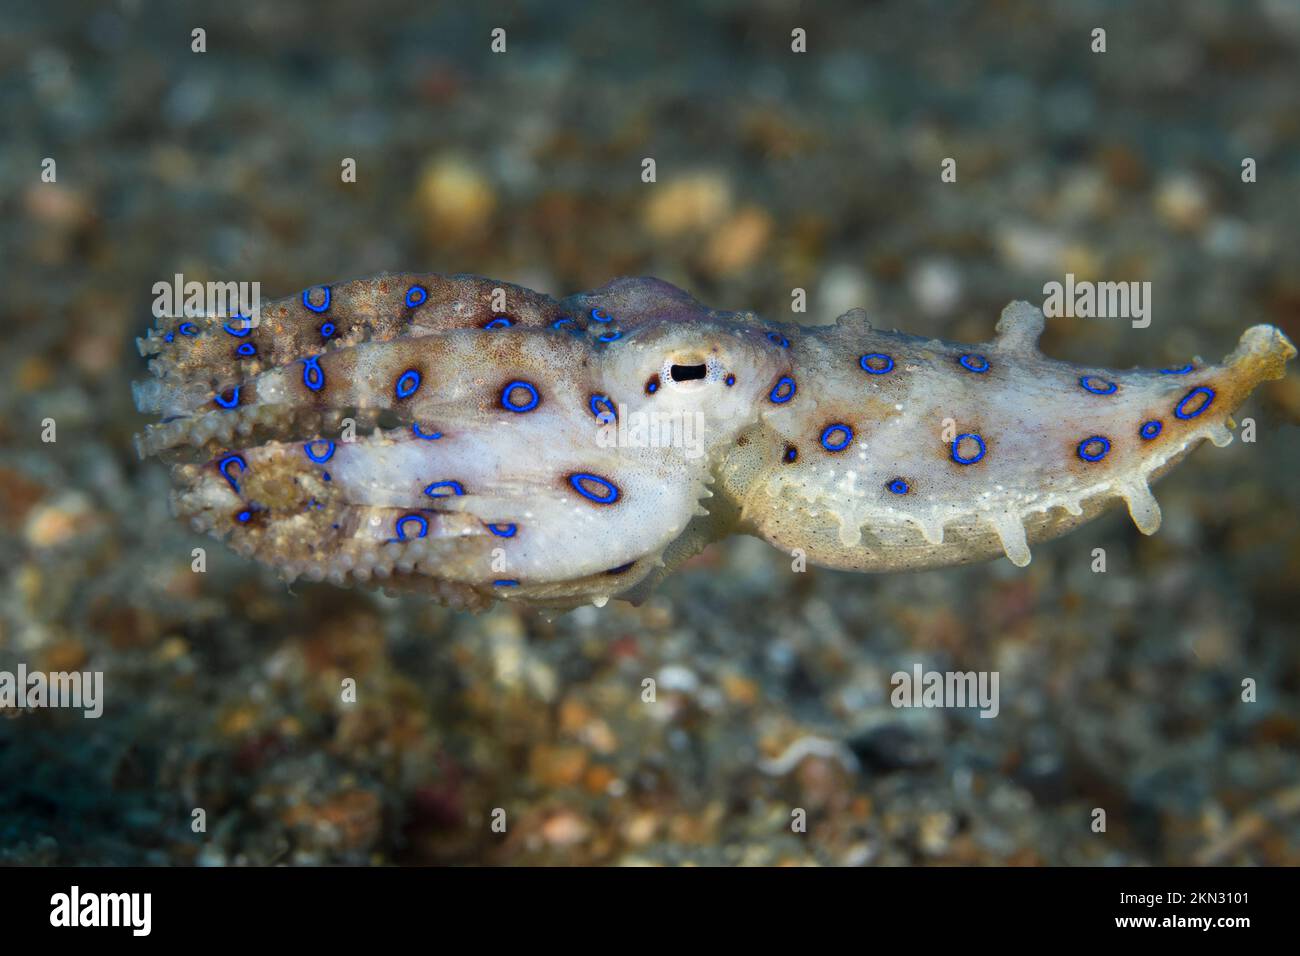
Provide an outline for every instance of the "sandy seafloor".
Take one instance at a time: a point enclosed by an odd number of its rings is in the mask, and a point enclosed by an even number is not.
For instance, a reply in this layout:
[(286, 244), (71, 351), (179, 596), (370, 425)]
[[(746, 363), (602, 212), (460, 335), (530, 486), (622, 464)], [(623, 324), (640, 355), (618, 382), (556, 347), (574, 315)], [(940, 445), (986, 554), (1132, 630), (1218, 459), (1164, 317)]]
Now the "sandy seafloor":
[[(1166, 519), (1158, 536), (1142, 538), (1121, 511), (1035, 551), (1027, 570), (999, 562), (902, 576), (790, 571), (788, 558), (752, 538), (710, 547), (639, 608), (617, 602), (548, 620), (507, 606), (480, 616), (323, 584), (285, 584), (169, 517), (165, 467), (136, 459), (130, 382), (147, 374), (132, 342), (150, 323), (151, 285), (167, 278), (259, 280), (266, 296), (380, 271), (472, 271), (562, 295), (642, 273), (676, 282), (709, 304), (788, 318), (791, 288), (808, 289), (810, 324), (863, 305), (876, 325), (970, 341), (986, 339), (1002, 306), (1064, 276), (1152, 281), (1154, 320), (1147, 330), (1117, 320), (1052, 319), (1042, 345), (1053, 356), (1118, 368), (1224, 355), (1249, 323), (1271, 322), (1300, 337), (1300, 3), (788, 3), (480, 4), (62, 2), (6, 3), (0, 33), (0, 669), (103, 670), (108, 703), (99, 721), (48, 709), (0, 717), (0, 863), (200, 864), (347, 863), (1294, 864), (1300, 861), (1300, 646), (1297, 633), (1300, 378), (1267, 385), (1241, 412), (1257, 422), (1257, 442), (1202, 448), (1156, 488)], [(918, 663), (939, 670), (998, 670), (1002, 713), (892, 708), (888, 676)], [(355, 706), (339, 703), (339, 681), (351, 675), (361, 690)], [(208, 546), (207, 574), (189, 570), (193, 547)], [(792, 28), (807, 29), (809, 53), (790, 53)], [(1093, 27), (1107, 28), (1107, 53), (1088, 51)], [(507, 29), (507, 53), (488, 52), (494, 26)], [(958, 158), (958, 183), (939, 182), (946, 156)], [(342, 158), (357, 159), (358, 182), (340, 183)], [(194, 26), (207, 29), (207, 54), (189, 51)], [(1258, 182), (1241, 183), (1241, 158), (1257, 160)], [(45, 156), (57, 159), (57, 183), (39, 182)], [(657, 184), (640, 181), (644, 156), (657, 159)], [(658, 701), (641, 702), (643, 678), (657, 679)], [(1108, 552), (1107, 574), (1089, 570), (1096, 547)], [(1242, 679), (1257, 681), (1258, 701), (1240, 701)], [(806, 810), (807, 832), (791, 832), (792, 809)], [(207, 832), (191, 832), (192, 809), (206, 811)], [(40, 441), (43, 419), (57, 422), (57, 442)], [(1096, 807), (1108, 811), (1105, 834), (1090, 829)], [(489, 828), (494, 807), (507, 813), (506, 833)]]

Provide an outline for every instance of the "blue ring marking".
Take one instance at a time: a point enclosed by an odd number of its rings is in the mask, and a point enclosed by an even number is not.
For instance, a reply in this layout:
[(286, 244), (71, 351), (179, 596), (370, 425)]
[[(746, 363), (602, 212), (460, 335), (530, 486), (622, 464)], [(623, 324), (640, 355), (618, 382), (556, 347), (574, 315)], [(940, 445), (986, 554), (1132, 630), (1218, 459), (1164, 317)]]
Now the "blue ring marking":
[[(608, 396), (600, 394), (593, 394), (589, 400), (589, 407), (595, 417), (604, 423), (617, 421), (617, 411), (612, 401)], [(603, 404), (604, 410), (600, 409)]]
[[(302, 304), (311, 311), (319, 314), (328, 310), (331, 304), (332, 292), (330, 286), (321, 286), (307, 289), (302, 292)], [(319, 307), (312, 305), (310, 298), (310, 293), (316, 288), (322, 288), (324, 291), (324, 299), (323, 304)]]
[(515, 587), (519, 586), (519, 581), (516, 579), (498, 579), (493, 582), (493, 586), (498, 588)]
[(165, 342), (170, 343), (174, 342), (175, 333), (170, 331), (165, 334), (164, 339)]
[[(539, 405), (540, 397), (538, 391), (532, 384), (522, 380), (516, 380), (506, 385), (501, 394), (501, 401), (502, 407), (513, 412), (520, 413), (531, 411)], [(526, 403), (518, 404), (514, 403), (511, 398), (512, 394), (517, 389), (525, 389), (529, 394), (530, 398)]]
[(328, 339), (332, 337), (336, 330), (334, 323), (330, 322), (325, 322), (319, 329), (321, 335), (323, 339)]
[(598, 308), (593, 308), (590, 312), (590, 316), (593, 321), (600, 323), (607, 323), (613, 320), (612, 318), (602, 310)]
[(735, 374), (728, 374), (724, 380), (724, 384), (728, 387), (734, 386), (736, 379)]
[[(1079, 457), (1083, 460), (1089, 462), (1096, 462), (1104, 459), (1111, 449), (1111, 442), (1103, 436), (1092, 436), (1080, 442), (1077, 451)], [(1100, 450), (1093, 452), (1086, 450), (1091, 446), (1100, 445)]]
[(237, 481), (229, 474), (229, 466), (232, 464), (238, 464), (240, 473), (245, 471), (247, 467), (245, 459), (241, 456), (237, 454), (230, 454), (218, 462), (218, 469), (223, 476), (231, 486), (234, 491), (239, 495), (240, 491)]
[[(819, 441), (825, 449), (832, 452), (842, 451), (853, 441), (853, 431), (851, 427), (842, 423), (835, 423), (824, 428)], [(843, 432), (843, 440), (838, 442), (832, 442), (830, 436), (836, 432)]]
[(615, 329), (614, 331), (608, 332), (598, 336), (598, 341), (603, 342), (609, 342), (614, 341), (622, 337), (622, 332)]
[(397, 519), (395, 526), (395, 532), (398, 540), (406, 540), (406, 534), (404, 530), (405, 523), (409, 521), (415, 521), (419, 527), (418, 539), (426, 537), (428, 530), (428, 519), (422, 515), (416, 514), (407, 514)]
[(428, 293), (426, 289), (418, 285), (413, 285), (408, 290), (405, 297), (405, 305), (409, 308), (414, 308), (423, 304), (428, 299)]
[(570, 316), (560, 316), (551, 323), (550, 328), (554, 330), (559, 330), (565, 325), (575, 325), (575, 320)]
[(395, 385), (395, 394), (398, 399), (405, 399), (415, 392), (420, 386), (422, 380), (419, 371), (414, 369), (407, 369), (398, 379)]
[(214, 402), (219, 406), (226, 409), (234, 409), (239, 403), (239, 398), (240, 386), (235, 386), (230, 390), (230, 398), (228, 399), (219, 393), (214, 396)]
[(253, 343), (249, 342), (247, 343), (243, 343), (237, 347), (236, 352), (243, 357), (251, 357), (257, 355), (256, 347)]
[[(465, 494), (464, 487), (457, 481), (451, 479), (432, 483), (424, 488), (423, 491), (426, 495), (436, 498), (440, 497), (461, 496)], [(445, 492), (435, 493), (435, 489), (449, 489)]]
[[(611, 482), (594, 474), (586, 473), (575, 473), (568, 476), (570, 484), (581, 495), (591, 501), (602, 504), (611, 504), (617, 501), (620, 496), (618, 488)], [(590, 492), (584, 485), (585, 482), (591, 482), (603, 487), (606, 493), (603, 497)]]
[(517, 525), (513, 523), (498, 524), (488, 523), (486, 526), (493, 535), (504, 538), (511, 538), (515, 536), (517, 532)]
[[(317, 439), (306, 443), (304, 446), (305, 453), (310, 460), (317, 463), (324, 463), (331, 459), (335, 452), (336, 446), (333, 440)], [(327, 447), (323, 453), (317, 454), (313, 452), (313, 446), (323, 442)]]
[(1116, 393), (1118, 389), (1118, 385), (1114, 382), (1108, 381), (1094, 375), (1084, 375), (1079, 380), (1080, 386), (1090, 393), (1100, 395), (1110, 395)]
[(973, 373), (980, 374), (986, 373), (990, 369), (990, 364), (985, 356), (975, 353), (969, 353), (959, 356), (958, 363), (965, 369)]
[(859, 360), (860, 367), (867, 373), (875, 375), (887, 374), (894, 369), (895, 363), (891, 356), (883, 353), (868, 353), (861, 356)]
[(1161, 433), (1163, 426), (1161, 421), (1157, 420), (1150, 420), (1142, 424), (1139, 433), (1141, 438), (1148, 441), (1153, 439)]
[(783, 455), (783, 460), (788, 463), (791, 463), (797, 460), (798, 454), (797, 448), (792, 445), (787, 446)]
[(647, 394), (653, 394), (658, 391), (660, 384), (659, 378), (656, 374), (647, 382), (646, 389)]
[(513, 320), (506, 316), (497, 316), (486, 323), (483, 327), (486, 330), (493, 330), (501, 328), (507, 328), (513, 325)]
[(782, 348), (789, 348), (790, 344), (789, 340), (786, 337), (775, 331), (768, 331), (767, 336), (768, 340)]
[(193, 323), (188, 321), (183, 323), (177, 328), (180, 334), (188, 337), (192, 337), (198, 334), (198, 327)]
[[(1207, 386), (1200, 386), (1193, 389), (1180, 400), (1174, 411), (1175, 416), (1183, 420), (1187, 420), (1197, 417), (1209, 408), (1216, 396), (1215, 391)], [(1204, 402), (1195, 410), (1191, 412), (1185, 412), (1185, 405), (1199, 394), (1205, 396)]]
[(318, 364), (319, 356), (312, 356), (302, 360), (304, 364), (303, 382), (311, 391), (320, 391), (324, 385), (324, 374)]
[[(769, 395), (769, 400), (776, 404), (782, 404), (789, 401), (795, 394), (797, 390), (796, 384), (792, 378), (788, 376), (782, 376), (774, 386)], [(787, 390), (782, 391), (783, 387)]]
[(442, 437), (442, 432), (425, 433), (421, 430), (418, 423), (413, 423), (411, 427), (414, 435), (418, 438), (426, 440), (436, 440)]
[[(253, 329), (249, 326), (243, 326), (236, 328), (232, 327), (230, 323), (223, 323), (223, 327), (226, 332), (231, 335), (240, 338), (248, 337)], [(234, 318), (242, 320), (246, 320), (251, 317), (242, 316), (237, 314)]]
[(253, 513), (251, 508), (247, 508), (237, 513), (235, 517), (241, 523), (246, 523), (250, 521)]
[(1181, 368), (1170, 368), (1160, 370), (1160, 374), (1171, 375), (1178, 375), (1190, 373), (1195, 369), (1193, 363), (1189, 363)]
[(898, 495), (907, 495), (910, 491), (910, 487), (907, 481), (901, 478), (894, 478), (887, 483), (886, 487), (892, 493)]
[(326, 471), (322, 471), (322, 479), (327, 482), (331, 481), (332, 479), (330, 472)]
[[(973, 464), (983, 459), (986, 453), (986, 444), (980, 435), (975, 433), (964, 433), (956, 436), (951, 446), (951, 457), (954, 462), (963, 465)], [(961, 456), (959, 449), (961, 442), (968, 438), (973, 439), (978, 445), (979, 449), (978, 454), (968, 458)]]

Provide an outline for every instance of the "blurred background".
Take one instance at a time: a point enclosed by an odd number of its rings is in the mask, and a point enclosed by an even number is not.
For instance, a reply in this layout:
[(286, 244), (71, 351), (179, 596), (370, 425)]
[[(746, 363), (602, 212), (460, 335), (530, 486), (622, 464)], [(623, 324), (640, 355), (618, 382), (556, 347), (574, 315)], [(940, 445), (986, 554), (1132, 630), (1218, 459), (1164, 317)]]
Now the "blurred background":
[[(1295, 373), (1251, 399), (1258, 441), (1201, 450), (1156, 488), (1166, 523), (1144, 539), (1121, 511), (1036, 551), (1023, 572), (1004, 561), (913, 575), (791, 574), (787, 557), (750, 538), (714, 546), (669, 580), (646, 605), (582, 609), (552, 621), (510, 607), (473, 617), (413, 599), (279, 580), (169, 518), (165, 467), (135, 459), (130, 381), (147, 375), (132, 341), (150, 325), (151, 285), (172, 279), (261, 281), (264, 297), (381, 271), (475, 272), (561, 295), (646, 273), (680, 284), (709, 305), (819, 324), (860, 305), (878, 326), (975, 342), (988, 338), (1001, 307), (1065, 277), (1152, 281), (1154, 321), (1052, 319), (1042, 345), (1051, 356), (1118, 368), (1220, 358), (1248, 324), (1270, 321), (1300, 340), (1300, 4), (1289, 2), (742, 3), (731, 0), (613, 4), (27, 2), (10, 0), (0, 41), (0, 669), (103, 670), (107, 701), (99, 721), (52, 709), (0, 715), (0, 862), (134, 864), (345, 863), (1300, 864), (1300, 646), (1297, 623), (1300, 386)], [(891, 708), (889, 675), (920, 662), (926, 669), (999, 671), (1002, 713)], [(342, 678), (357, 678), (359, 702), (339, 704)], [(790, 316), (793, 288), (808, 290), (808, 314)], [(193, 547), (208, 547), (208, 573), (190, 572)], [(940, 183), (943, 158), (957, 159), (957, 183)], [(1242, 679), (1257, 681), (1258, 702), (1241, 702)], [(656, 159), (657, 183), (641, 182), (643, 158)], [(43, 158), (56, 159), (57, 182), (40, 181)], [(192, 809), (206, 810), (207, 833), (191, 832)], [(1256, 160), (1257, 183), (1241, 182), (1243, 158)], [(1095, 547), (1107, 550), (1107, 573), (1091, 572)], [(793, 809), (807, 811), (807, 833), (791, 832)], [(495, 27), (506, 30), (506, 53), (489, 51)], [(356, 160), (356, 183), (340, 182), (343, 159)], [(657, 702), (641, 702), (644, 678), (657, 680)], [(806, 30), (807, 53), (791, 52), (793, 29)], [(1091, 53), (1095, 27), (1105, 28), (1107, 53)], [(191, 52), (193, 28), (206, 30), (206, 53)], [(506, 810), (507, 832), (491, 832), (493, 809)], [(40, 441), (45, 418), (57, 422), (57, 442)], [(1107, 810), (1106, 833), (1090, 829), (1096, 807)]]

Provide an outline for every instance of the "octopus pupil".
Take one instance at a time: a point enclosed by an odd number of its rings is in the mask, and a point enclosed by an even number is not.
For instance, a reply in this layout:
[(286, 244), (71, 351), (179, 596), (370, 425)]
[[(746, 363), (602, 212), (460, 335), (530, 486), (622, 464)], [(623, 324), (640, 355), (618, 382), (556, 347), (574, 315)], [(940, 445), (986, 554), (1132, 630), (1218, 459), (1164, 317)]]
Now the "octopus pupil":
[(671, 366), (670, 375), (674, 381), (680, 382), (694, 380), (703, 380), (706, 376), (707, 368), (705, 364), (689, 365), (679, 365), (675, 364)]

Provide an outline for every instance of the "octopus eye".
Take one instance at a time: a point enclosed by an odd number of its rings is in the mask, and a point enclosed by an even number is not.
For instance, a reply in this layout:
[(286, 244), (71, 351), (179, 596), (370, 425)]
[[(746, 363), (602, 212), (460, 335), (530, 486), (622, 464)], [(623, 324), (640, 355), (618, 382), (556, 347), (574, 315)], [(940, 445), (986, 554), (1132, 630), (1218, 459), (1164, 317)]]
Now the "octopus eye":
[(707, 368), (705, 364), (682, 365), (673, 364), (670, 369), (670, 375), (674, 382), (682, 382), (694, 380), (702, 380), (706, 378)]

